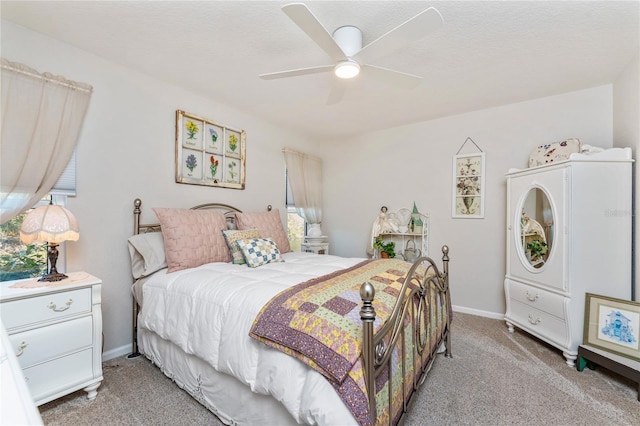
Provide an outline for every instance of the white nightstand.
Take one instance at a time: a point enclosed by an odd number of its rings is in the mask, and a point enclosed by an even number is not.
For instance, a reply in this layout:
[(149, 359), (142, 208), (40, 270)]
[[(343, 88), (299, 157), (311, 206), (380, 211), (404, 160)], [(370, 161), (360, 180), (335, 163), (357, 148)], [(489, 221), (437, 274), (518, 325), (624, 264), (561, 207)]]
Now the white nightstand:
[(315, 254), (328, 255), (329, 253), (329, 243), (320, 243), (316, 244), (306, 243), (306, 242), (301, 244), (301, 251), (304, 252), (317, 253)]
[(102, 349), (101, 280), (85, 272), (68, 273), (69, 278), (42, 287), (28, 288), (11, 288), (18, 283), (30, 285), (36, 283), (37, 279), (18, 280), (0, 283), (0, 315), (23, 372), (27, 385), (37, 406), (80, 389), (85, 389), (88, 399), (94, 399), (102, 380)]

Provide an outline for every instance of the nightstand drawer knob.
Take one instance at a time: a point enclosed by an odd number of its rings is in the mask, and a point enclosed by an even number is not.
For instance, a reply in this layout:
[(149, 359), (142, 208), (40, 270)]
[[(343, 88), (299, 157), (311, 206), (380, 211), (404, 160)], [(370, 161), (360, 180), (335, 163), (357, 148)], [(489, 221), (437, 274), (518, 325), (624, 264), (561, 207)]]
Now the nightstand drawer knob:
[(24, 352), (24, 349), (29, 345), (25, 343), (24, 341), (20, 343), (17, 349), (16, 356), (16, 357), (20, 357)]
[(70, 299), (66, 302), (66, 307), (58, 308), (57, 309), (57, 305), (55, 303), (51, 302), (46, 306), (55, 312), (61, 312), (65, 311), (70, 308), (70, 307), (74, 300)]

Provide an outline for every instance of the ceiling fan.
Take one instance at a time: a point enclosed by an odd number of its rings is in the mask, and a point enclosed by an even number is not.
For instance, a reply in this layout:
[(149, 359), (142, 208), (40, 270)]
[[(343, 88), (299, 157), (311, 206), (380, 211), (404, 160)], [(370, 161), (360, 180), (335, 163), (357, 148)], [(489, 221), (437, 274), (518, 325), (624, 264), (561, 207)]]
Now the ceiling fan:
[(435, 8), (429, 7), (370, 43), (363, 47), (361, 30), (354, 26), (344, 26), (337, 29), (331, 35), (304, 3), (291, 3), (282, 7), (283, 11), (321, 48), (327, 53), (334, 63), (330, 65), (312, 67), (262, 74), (258, 77), (267, 80), (285, 78), (333, 71), (336, 76), (343, 79), (353, 78), (360, 73), (401, 88), (411, 88), (416, 86), (422, 81), (422, 77), (373, 65), (369, 62), (400, 48), (409, 43), (415, 41), (440, 28), (443, 24), (442, 16)]

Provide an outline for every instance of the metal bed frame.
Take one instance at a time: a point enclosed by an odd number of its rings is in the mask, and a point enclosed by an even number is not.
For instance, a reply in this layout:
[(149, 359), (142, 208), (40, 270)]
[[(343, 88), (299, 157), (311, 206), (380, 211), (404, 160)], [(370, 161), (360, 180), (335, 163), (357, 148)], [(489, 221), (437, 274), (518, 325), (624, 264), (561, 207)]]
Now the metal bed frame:
[[(360, 315), (363, 325), (363, 338), (362, 351), (364, 375), (372, 424), (376, 424), (377, 405), (375, 395), (375, 379), (387, 368), (391, 368), (393, 350), (406, 327), (405, 320), (408, 315), (413, 327), (413, 353), (410, 361), (416, 366), (416, 358), (420, 359), (421, 370), (413, 375), (410, 394), (403, 397), (403, 411), (397, 423), (402, 423), (404, 416), (408, 411), (416, 391), (425, 380), (440, 347), (445, 344), (445, 357), (451, 358), (451, 323), (452, 315), (449, 291), (449, 248), (445, 244), (442, 248), (442, 271), (440, 271), (435, 261), (428, 257), (421, 257), (414, 262), (408, 273), (390, 317), (377, 333), (373, 333), (376, 314), (373, 304), (376, 289), (368, 282), (363, 283), (360, 290), (362, 305)], [(434, 292), (441, 302), (439, 306), (446, 310), (446, 317), (442, 332), (434, 342), (430, 342), (429, 322), (434, 309), (438, 309), (429, 302)], [(134, 234), (162, 231), (159, 223), (140, 223), (142, 201), (138, 198), (134, 202)], [(215, 203), (207, 203), (190, 208), (195, 210), (200, 209), (211, 209), (222, 210), (232, 228), (235, 223), (235, 213), (242, 211), (230, 205)], [(131, 358), (139, 356), (137, 340), (137, 319), (139, 308), (134, 296), (133, 305), (133, 336), (132, 353), (127, 357)], [(401, 367), (404, 374), (406, 345), (401, 344)], [(391, 414), (391, 397), (392, 393), (390, 388), (388, 406)], [(403, 375), (402, 389), (404, 394), (406, 388)], [(412, 290), (408, 291), (410, 283), (416, 284)], [(389, 420), (390, 424), (395, 422), (390, 413)], [(435, 311), (435, 316), (439, 317), (441, 313)], [(390, 379), (387, 386), (393, 386)]]

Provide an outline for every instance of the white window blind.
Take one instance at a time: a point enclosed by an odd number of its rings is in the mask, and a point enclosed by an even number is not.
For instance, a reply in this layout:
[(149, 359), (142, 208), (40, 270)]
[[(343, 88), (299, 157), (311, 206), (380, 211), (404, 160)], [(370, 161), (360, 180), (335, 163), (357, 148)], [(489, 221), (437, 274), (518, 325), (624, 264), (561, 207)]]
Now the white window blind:
[(286, 177), (286, 206), (289, 207), (295, 207), (295, 202), (293, 196), (293, 195), (289, 182), (288, 172), (285, 173)]
[(52, 188), (49, 194), (59, 195), (76, 196), (76, 150), (74, 150), (72, 155), (68, 164), (62, 173), (60, 177)]

